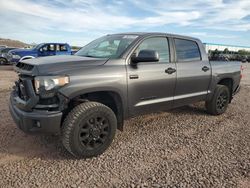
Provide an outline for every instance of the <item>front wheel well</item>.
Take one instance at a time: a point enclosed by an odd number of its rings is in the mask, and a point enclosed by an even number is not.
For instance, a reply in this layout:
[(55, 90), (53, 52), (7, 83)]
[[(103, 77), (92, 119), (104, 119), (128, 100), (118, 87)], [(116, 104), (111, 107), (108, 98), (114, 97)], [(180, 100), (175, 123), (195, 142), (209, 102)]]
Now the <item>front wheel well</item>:
[(122, 101), (120, 95), (115, 92), (109, 91), (100, 91), (96, 92), (92, 92), (83, 94), (73, 98), (74, 99), (71, 99), (68, 105), (69, 109), (68, 107), (66, 114), (65, 112), (65, 117), (69, 111), (70, 112), (75, 106), (76, 106), (81, 103), (89, 101), (98, 102), (103, 104), (107, 106), (115, 113), (117, 120), (117, 128), (122, 131), (123, 129), (123, 122), (124, 118), (123, 111), (123, 106)]
[(19, 61), (30, 59), (36, 58), (33, 56), (23, 56)]

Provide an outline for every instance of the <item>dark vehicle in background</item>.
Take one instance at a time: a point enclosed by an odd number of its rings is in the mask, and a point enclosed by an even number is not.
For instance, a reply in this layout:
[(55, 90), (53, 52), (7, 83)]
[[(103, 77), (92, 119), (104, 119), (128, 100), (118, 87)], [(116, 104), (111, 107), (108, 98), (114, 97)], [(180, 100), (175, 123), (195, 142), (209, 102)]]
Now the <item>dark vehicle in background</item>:
[(225, 112), (229, 104), (239, 89), (241, 76), (241, 63), (237, 62), (209, 61), (203, 45), (199, 39), (183, 36), (161, 33), (124, 33), (104, 36), (90, 43), (78, 51), (75, 55), (47, 57), (23, 60), (16, 65), (16, 70), (19, 74), (19, 80), (15, 83), (15, 87), (10, 97), (10, 112), (18, 127), (26, 133), (44, 133), (61, 134), (62, 142), (66, 149), (76, 157), (89, 157), (96, 156), (104, 152), (109, 146), (114, 138), (117, 129), (122, 130), (124, 120), (139, 115), (175, 108), (200, 101), (205, 101), (207, 112), (213, 115), (219, 115)]
[(7, 55), (10, 50), (13, 50), (17, 48), (9, 47), (5, 47), (7, 48), (0, 49), (0, 65), (10, 64), (9, 63), (9, 62), (7, 58)]
[(71, 51), (72, 56), (73, 55), (79, 50), (75, 50), (75, 49)]
[(64, 55), (71, 55), (71, 47), (66, 43), (42, 43), (35, 46), (31, 49), (18, 49), (9, 51), (7, 59), (8, 59), (8, 61), (15, 64), (21, 60), (29, 59), (34, 58), (47, 56)]
[[(250, 62), (250, 55), (247, 55), (241, 54), (238, 52), (233, 52), (225, 53), (222, 51), (217, 51), (219, 50), (211, 51), (211, 50), (208, 52), (209, 60), (214, 61), (239, 61), (243, 63)], [(250, 52), (245, 52), (248, 53)]]
[(242, 60), (241, 58), (242, 63), (247, 63), (248, 59), (248, 57), (249, 56), (246, 55), (242, 56)]
[(0, 45), (0, 50), (7, 47), (8, 46), (2, 45)]

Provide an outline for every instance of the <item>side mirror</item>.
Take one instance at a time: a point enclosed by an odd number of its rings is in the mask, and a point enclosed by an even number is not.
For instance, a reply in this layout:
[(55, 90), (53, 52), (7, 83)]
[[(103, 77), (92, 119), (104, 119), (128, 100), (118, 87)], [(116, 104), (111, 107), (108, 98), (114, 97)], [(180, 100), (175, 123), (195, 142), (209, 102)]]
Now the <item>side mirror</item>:
[(158, 62), (159, 60), (159, 56), (158, 52), (157, 52), (153, 50), (143, 50), (139, 51), (138, 55), (136, 55), (136, 54), (131, 57), (131, 59), (132, 63), (136, 64), (140, 62)]

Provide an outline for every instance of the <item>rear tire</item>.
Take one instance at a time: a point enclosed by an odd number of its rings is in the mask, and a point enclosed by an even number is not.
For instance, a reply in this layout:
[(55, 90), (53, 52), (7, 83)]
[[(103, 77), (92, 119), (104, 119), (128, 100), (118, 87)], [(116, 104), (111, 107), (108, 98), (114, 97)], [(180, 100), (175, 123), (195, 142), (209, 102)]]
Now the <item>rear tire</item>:
[(207, 112), (213, 115), (218, 115), (223, 114), (226, 110), (228, 106), (230, 99), (230, 93), (228, 87), (227, 87), (223, 85), (217, 85), (215, 89), (213, 97), (210, 101), (206, 101), (206, 106)]
[(77, 157), (86, 158), (90, 157), (97, 156), (103, 153), (111, 144), (115, 135), (117, 127), (117, 120), (115, 115), (113, 111), (108, 107), (100, 103), (94, 102), (85, 102), (75, 107), (67, 116), (63, 124), (62, 131), (62, 142), (65, 148), (72, 154)]

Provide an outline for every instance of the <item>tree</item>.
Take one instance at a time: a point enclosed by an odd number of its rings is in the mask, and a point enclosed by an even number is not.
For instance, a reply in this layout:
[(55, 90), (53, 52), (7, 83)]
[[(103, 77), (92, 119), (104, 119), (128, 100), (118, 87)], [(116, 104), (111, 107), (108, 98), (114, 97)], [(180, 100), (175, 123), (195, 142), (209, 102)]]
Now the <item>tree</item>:
[(228, 48), (225, 48), (223, 52), (223, 54), (229, 54), (230, 50), (229, 52)]
[(219, 54), (220, 53), (218, 49), (215, 49), (214, 52), (214, 54)]
[(243, 56), (250, 55), (250, 51), (243, 50), (239, 50), (238, 53), (238, 54)]

